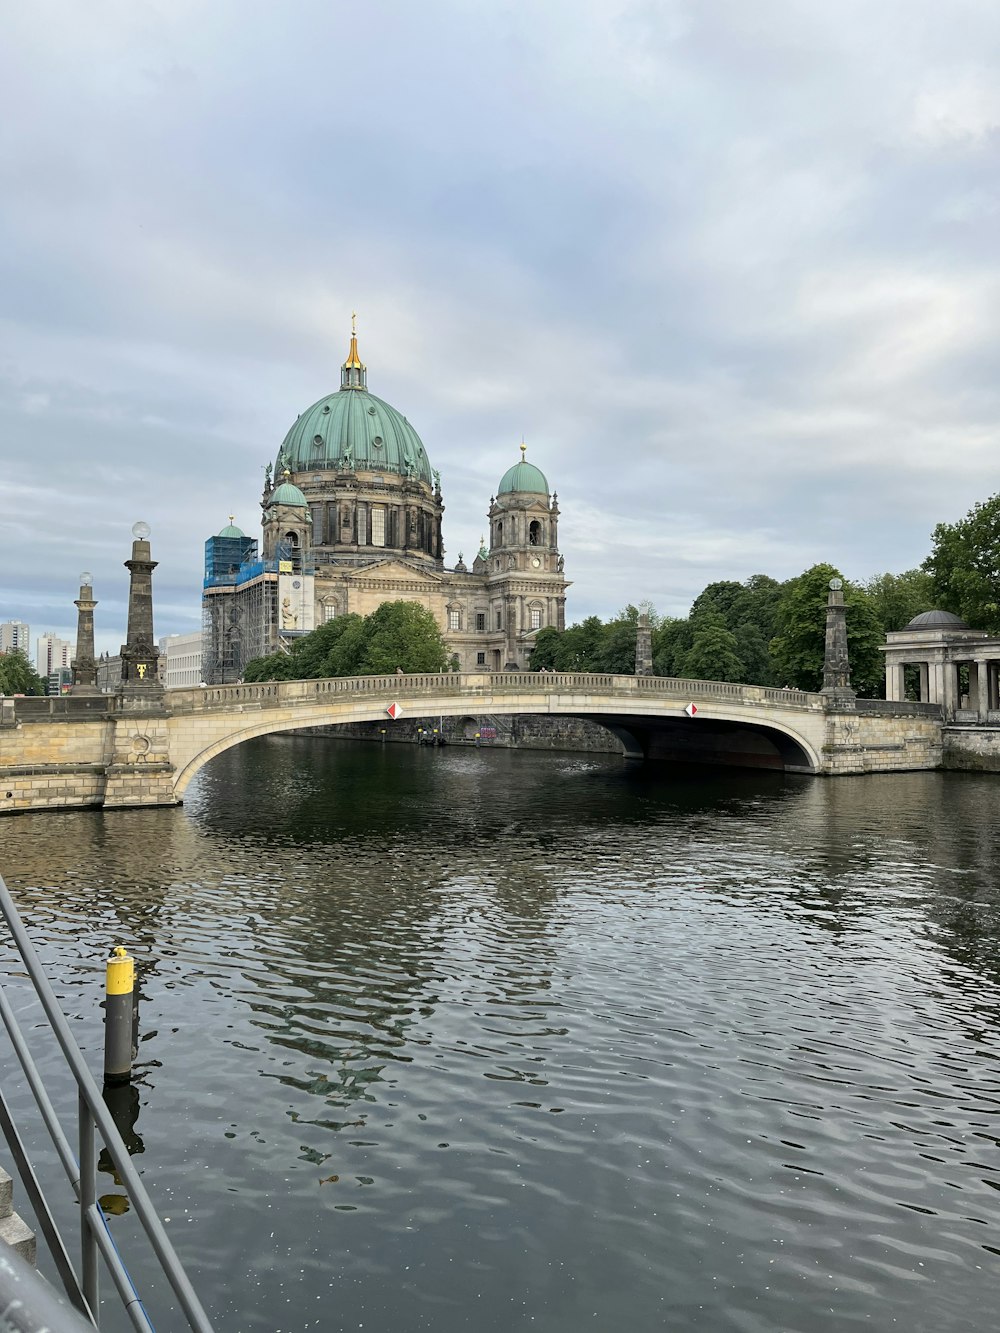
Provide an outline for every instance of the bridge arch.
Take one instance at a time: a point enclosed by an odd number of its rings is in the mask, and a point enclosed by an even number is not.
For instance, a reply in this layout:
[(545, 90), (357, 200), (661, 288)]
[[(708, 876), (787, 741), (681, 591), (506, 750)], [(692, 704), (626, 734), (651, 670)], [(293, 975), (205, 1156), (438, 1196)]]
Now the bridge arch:
[[(464, 723), (477, 716), (541, 715), (578, 717), (597, 723), (617, 737), (627, 757), (733, 764), (805, 773), (822, 773), (821, 733), (810, 739), (809, 730), (822, 729), (822, 714), (808, 696), (775, 691), (775, 700), (750, 687), (715, 685), (716, 698), (701, 682), (575, 674), (501, 673), (497, 675), (355, 678), (210, 688), (206, 691), (173, 691), (170, 698), (171, 757), (175, 766), (172, 791), (179, 800), (200, 768), (226, 749), (263, 735), (345, 723), (386, 721), (387, 704), (400, 701), (405, 717), (455, 717)], [(701, 686), (697, 720), (684, 716), (683, 701)]]

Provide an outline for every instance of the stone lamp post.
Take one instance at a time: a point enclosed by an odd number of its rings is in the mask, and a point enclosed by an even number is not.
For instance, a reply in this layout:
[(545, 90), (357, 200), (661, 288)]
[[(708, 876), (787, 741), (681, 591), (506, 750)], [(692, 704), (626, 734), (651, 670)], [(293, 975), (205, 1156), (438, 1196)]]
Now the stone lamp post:
[(137, 522), (133, 527), (132, 558), (124, 563), (130, 574), (127, 640), (121, 650), (121, 676), (120, 695), (147, 699), (163, 696), (164, 689), (158, 677), (158, 652), (153, 633), (152, 572), (157, 564), (151, 557), (149, 538), (151, 528), (144, 522)]
[(97, 668), (94, 649), (94, 610), (97, 604), (93, 596), (93, 576), (85, 570), (79, 577), (80, 587), (79, 596), (74, 603), (78, 610), (76, 653), (71, 663), (72, 679), (70, 693), (74, 695), (97, 695), (99, 691), (97, 685)]
[(841, 578), (832, 578), (829, 583), (822, 693), (831, 703), (842, 708), (855, 708), (856, 692), (851, 688), (846, 625), (846, 609)]

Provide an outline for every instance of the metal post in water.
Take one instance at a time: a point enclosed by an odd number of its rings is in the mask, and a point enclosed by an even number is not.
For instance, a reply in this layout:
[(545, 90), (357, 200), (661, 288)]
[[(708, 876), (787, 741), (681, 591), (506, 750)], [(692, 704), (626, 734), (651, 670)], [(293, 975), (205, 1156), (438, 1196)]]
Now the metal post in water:
[(121, 1083), (130, 1081), (132, 1071), (134, 1019), (133, 1001), (135, 974), (134, 960), (123, 946), (117, 946), (107, 961), (106, 971), (105, 1046), (104, 1077), (106, 1083)]

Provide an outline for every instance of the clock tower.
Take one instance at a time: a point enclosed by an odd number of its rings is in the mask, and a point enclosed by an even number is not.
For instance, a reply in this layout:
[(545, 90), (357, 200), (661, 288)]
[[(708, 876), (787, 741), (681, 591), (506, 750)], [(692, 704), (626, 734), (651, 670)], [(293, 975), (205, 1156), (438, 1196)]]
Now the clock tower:
[(490, 546), (487, 556), (487, 575), (490, 605), (491, 660), (487, 664), (493, 669), (526, 669), (535, 633), (543, 627), (565, 628), (565, 595), (568, 584), (563, 574), (563, 559), (558, 549), (558, 503), (555, 493), (550, 497), (545, 475), (526, 459), (526, 445), (521, 442), (521, 459), (505, 472), (489, 510)]

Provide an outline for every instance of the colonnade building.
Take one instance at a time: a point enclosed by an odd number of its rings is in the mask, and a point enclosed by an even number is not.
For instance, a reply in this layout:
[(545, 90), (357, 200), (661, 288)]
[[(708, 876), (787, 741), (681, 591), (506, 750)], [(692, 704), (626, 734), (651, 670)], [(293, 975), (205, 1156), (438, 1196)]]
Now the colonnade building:
[(239, 680), (248, 661), (269, 654), (334, 617), (353, 612), (366, 616), (387, 600), (412, 600), (433, 612), (457, 667), (465, 671), (527, 668), (535, 637), (542, 627), (565, 628), (566, 577), (558, 542), (559, 503), (542, 471), (525, 457), (526, 447), (504, 473), (488, 507), (489, 546), (483, 541), (469, 569), (461, 555), (452, 569), (445, 566), (442, 521), (444, 506), (439, 473), (431, 468), (422, 440), (403, 414), (370, 392), (353, 331), (338, 390), (318, 400), (294, 421), (265, 477), (261, 541), (247, 535), (232, 522), (206, 542), (203, 596), (203, 671), (207, 684)]
[(931, 610), (915, 617), (901, 630), (886, 635), (886, 700), (899, 701), (915, 695), (921, 702), (942, 704), (946, 721), (981, 723), (1000, 721), (1000, 639), (985, 632), (973, 630), (959, 617), (947, 611)]

